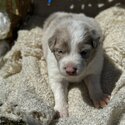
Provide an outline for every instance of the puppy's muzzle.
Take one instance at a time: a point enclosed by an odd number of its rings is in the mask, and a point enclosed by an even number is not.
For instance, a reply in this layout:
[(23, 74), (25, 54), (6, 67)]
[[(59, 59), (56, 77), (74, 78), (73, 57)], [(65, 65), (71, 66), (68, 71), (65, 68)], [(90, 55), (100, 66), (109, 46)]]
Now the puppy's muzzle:
[(77, 67), (73, 64), (67, 64), (64, 68), (67, 75), (73, 76), (76, 75), (77, 71)]

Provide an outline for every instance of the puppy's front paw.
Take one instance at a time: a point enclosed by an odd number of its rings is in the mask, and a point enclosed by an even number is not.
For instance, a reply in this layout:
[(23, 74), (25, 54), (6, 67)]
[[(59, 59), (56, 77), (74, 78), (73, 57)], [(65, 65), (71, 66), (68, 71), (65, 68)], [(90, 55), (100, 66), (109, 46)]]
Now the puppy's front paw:
[(94, 104), (94, 106), (97, 108), (101, 108), (99, 107), (103, 108), (107, 106), (106, 105), (109, 103), (110, 97), (110, 95), (102, 93), (100, 94), (99, 94), (92, 98), (92, 100)]
[(57, 118), (68, 117), (69, 116), (68, 111), (68, 106), (58, 106), (60, 107), (56, 106), (54, 107), (55, 113), (56, 111), (55, 118)]

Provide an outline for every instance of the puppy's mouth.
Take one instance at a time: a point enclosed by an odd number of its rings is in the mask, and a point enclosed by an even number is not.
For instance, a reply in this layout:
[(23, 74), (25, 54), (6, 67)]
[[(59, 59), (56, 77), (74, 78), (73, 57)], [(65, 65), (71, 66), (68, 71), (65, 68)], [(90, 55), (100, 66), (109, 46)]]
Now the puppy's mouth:
[(77, 73), (75, 73), (70, 72), (66, 74), (68, 75), (66, 76), (77, 76)]
[(67, 72), (66, 75), (69, 76), (73, 76), (71, 77), (75, 76), (79, 75), (75, 72)]
[(66, 80), (72, 82), (78, 82), (80, 80), (81, 74), (66, 74), (65, 77)]
[(68, 73), (64, 72), (66, 73), (61, 73), (63, 76), (68, 77), (77, 77), (81, 74), (79, 74), (76, 72), (77, 73), (70, 72)]

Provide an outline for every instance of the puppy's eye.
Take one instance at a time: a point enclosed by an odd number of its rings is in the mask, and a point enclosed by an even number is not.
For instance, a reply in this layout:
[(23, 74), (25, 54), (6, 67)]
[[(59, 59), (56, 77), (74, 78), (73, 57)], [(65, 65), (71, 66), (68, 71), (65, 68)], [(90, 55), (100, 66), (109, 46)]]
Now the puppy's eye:
[(63, 54), (65, 52), (63, 50), (59, 49), (57, 49), (56, 52), (58, 54)]
[(58, 53), (63, 53), (63, 51), (62, 50), (58, 50)]
[(88, 50), (84, 50), (80, 52), (80, 54), (82, 57), (83, 58), (87, 58), (89, 55), (89, 51)]

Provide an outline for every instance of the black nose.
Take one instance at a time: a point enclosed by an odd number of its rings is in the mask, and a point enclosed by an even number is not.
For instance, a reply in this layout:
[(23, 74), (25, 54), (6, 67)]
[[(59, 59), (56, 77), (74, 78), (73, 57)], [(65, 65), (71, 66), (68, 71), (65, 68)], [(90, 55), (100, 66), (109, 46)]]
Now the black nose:
[(67, 74), (70, 75), (75, 75), (77, 70), (77, 68), (73, 66), (70, 65), (65, 68)]

